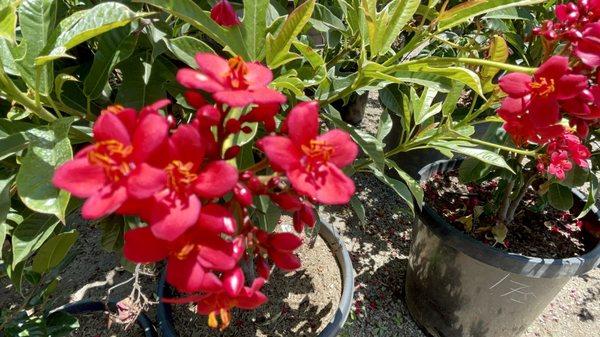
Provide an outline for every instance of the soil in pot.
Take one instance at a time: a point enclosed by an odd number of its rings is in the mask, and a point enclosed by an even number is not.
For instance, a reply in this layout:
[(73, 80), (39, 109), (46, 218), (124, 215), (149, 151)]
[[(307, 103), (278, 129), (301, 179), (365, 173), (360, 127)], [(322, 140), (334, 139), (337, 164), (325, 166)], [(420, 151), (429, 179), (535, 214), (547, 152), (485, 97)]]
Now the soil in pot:
[(276, 269), (273, 273), (268, 283), (264, 286), (263, 291), (269, 298), (268, 302), (254, 311), (234, 310), (231, 326), (223, 332), (210, 329), (207, 325), (207, 317), (196, 315), (194, 305), (173, 305), (173, 312), (174, 324), (180, 336), (200, 337), (221, 336), (250, 337), (262, 337), (317, 336), (332, 319), (338, 308), (343, 287), (340, 269), (328, 245), (318, 236), (313, 249), (309, 248), (307, 243), (298, 250), (303, 266), (297, 271), (286, 273)]
[(560, 211), (549, 206), (545, 207), (539, 196), (532, 189), (528, 192), (523, 201), (522, 205), (513, 222), (508, 225), (508, 234), (503, 244), (496, 243), (489, 230), (489, 226), (495, 223), (494, 211), (498, 206), (499, 202), (493, 200), (494, 194), (498, 187), (498, 181), (494, 180), (478, 183), (464, 184), (460, 182), (457, 169), (444, 173), (435, 174), (424, 183), (426, 203), (434, 209), (452, 225), (472, 237), (482, 242), (487, 243), (508, 252), (543, 258), (568, 258), (582, 255), (592, 250), (597, 242), (585, 229), (596, 221), (591, 215), (578, 221), (577, 217), (583, 205), (577, 200), (571, 211)]
[(69, 336), (74, 337), (120, 337), (118, 336), (144, 337), (145, 335), (142, 329), (134, 321), (128, 328), (124, 325), (114, 323), (109, 326), (109, 313), (92, 312), (90, 313), (76, 315), (79, 322), (79, 328), (72, 332)]

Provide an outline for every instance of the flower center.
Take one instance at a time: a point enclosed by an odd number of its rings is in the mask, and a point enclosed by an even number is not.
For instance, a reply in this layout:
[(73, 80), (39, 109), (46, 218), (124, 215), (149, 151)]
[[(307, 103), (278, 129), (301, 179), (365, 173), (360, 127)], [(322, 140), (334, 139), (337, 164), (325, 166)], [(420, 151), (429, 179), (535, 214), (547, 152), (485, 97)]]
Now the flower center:
[(177, 259), (181, 260), (185, 260), (188, 256), (196, 247), (196, 245), (191, 243), (189, 243), (182, 247), (179, 251), (174, 254)]
[(168, 180), (168, 185), (170, 189), (180, 193), (186, 190), (197, 178), (197, 174), (192, 172), (194, 164), (191, 162), (184, 163), (178, 160), (174, 160), (166, 167), (165, 171), (167, 172)]
[(214, 311), (209, 314), (208, 319), (208, 326), (214, 329), (219, 328), (219, 330), (223, 331), (230, 325), (231, 321), (231, 315), (229, 311), (223, 308), (219, 309), (219, 314), (221, 323), (219, 325), (219, 320), (217, 317), (217, 311)]
[(230, 68), (229, 76), (230, 86), (235, 89), (245, 89), (248, 87), (248, 83), (245, 78), (245, 77), (248, 72), (248, 68), (245, 62), (240, 56), (236, 56), (236, 57), (229, 59), (228, 63)]
[(326, 143), (325, 141), (311, 140), (308, 146), (306, 145), (302, 145), (301, 148), (303, 152), (306, 156), (310, 164), (323, 164), (327, 163), (329, 159), (334, 153), (334, 148)]
[(531, 82), (530, 86), (533, 92), (540, 96), (547, 96), (552, 93), (556, 91), (555, 83), (554, 79), (550, 79), (549, 82), (545, 77), (541, 77), (538, 82)]
[(109, 140), (107, 141), (103, 141), (95, 144), (94, 149), (88, 153), (88, 159), (91, 164), (101, 166), (104, 168), (106, 176), (111, 180), (115, 182), (119, 181), (122, 177), (126, 176), (131, 172), (132, 168), (130, 161), (128, 160), (133, 150), (133, 146), (127, 146), (116, 140)]
[(106, 109), (102, 110), (102, 113), (112, 113), (116, 115), (117, 115), (122, 112), (125, 108), (121, 105), (117, 105), (108, 106)]

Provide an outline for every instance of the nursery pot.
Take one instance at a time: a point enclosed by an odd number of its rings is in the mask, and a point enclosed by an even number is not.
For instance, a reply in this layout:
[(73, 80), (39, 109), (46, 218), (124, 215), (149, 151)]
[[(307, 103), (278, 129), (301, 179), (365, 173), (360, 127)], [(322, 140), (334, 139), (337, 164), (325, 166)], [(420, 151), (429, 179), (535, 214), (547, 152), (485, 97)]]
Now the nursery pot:
[[(336, 337), (346, 321), (351, 309), (352, 301), (354, 293), (354, 273), (349, 253), (337, 231), (328, 224), (323, 224), (320, 225), (319, 234), (334, 255), (338, 265), (342, 279), (343, 286), (339, 306), (331, 322), (319, 333), (318, 337)], [(165, 282), (165, 273), (163, 273), (157, 291), (160, 301), (157, 309), (158, 323), (164, 337), (180, 337), (173, 323), (172, 309), (170, 304), (163, 301), (164, 297), (172, 297), (177, 296), (176, 292)], [(266, 288), (270, 285), (267, 282)], [(235, 329), (233, 326), (228, 329)]]
[[(85, 301), (70, 303), (50, 311), (50, 314), (58, 312), (64, 312), (73, 315), (78, 315), (97, 312), (97, 313), (101, 313), (108, 311), (115, 313), (117, 312), (117, 302), (112, 302), (106, 303), (98, 301)], [(136, 324), (142, 329), (145, 337), (157, 337), (158, 335), (152, 321), (148, 318), (146, 314), (142, 312), (139, 315), (136, 320)]]
[[(519, 336), (542, 312), (571, 277), (584, 274), (599, 264), (600, 258), (600, 244), (584, 256), (562, 259), (545, 259), (504, 252), (471, 238), (449, 224), (425, 203), (415, 223), (405, 285), (405, 292), (408, 309), (418, 324), (434, 336), (479, 336), (494, 337)], [(461, 160), (435, 162), (424, 167), (419, 173), (422, 183), (435, 173), (448, 171), (458, 167)], [(599, 216), (598, 209), (594, 207), (592, 211), (595, 217)], [(584, 198), (579, 192), (574, 191), (577, 197)]]

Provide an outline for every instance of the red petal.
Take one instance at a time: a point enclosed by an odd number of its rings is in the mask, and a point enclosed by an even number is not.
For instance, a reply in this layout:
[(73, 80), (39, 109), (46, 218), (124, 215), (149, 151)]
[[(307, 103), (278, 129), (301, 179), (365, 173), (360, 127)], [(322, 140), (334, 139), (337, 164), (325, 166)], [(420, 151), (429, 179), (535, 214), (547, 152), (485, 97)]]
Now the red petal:
[(123, 186), (116, 186), (112, 184), (106, 186), (96, 193), (92, 195), (87, 199), (82, 208), (82, 216), (86, 219), (96, 219), (114, 212), (127, 200), (127, 189)]
[(211, 237), (203, 237), (201, 245), (198, 252), (198, 262), (205, 268), (223, 271), (231, 270), (235, 266), (237, 261), (232, 257), (233, 251), (233, 245), (217, 236)]
[(222, 277), (223, 281), (223, 287), (229, 296), (233, 297), (237, 297), (244, 286), (245, 280), (244, 271), (239, 267), (224, 273)]
[(274, 233), (269, 236), (269, 244), (275, 249), (280, 251), (284, 251), (291, 252), (295, 250), (301, 246), (303, 242), (301, 238), (293, 234), (288, 232), (282, 233)]
[(321, 203), (331, 205), (345, 204), (349, 202), (355, 191), (355, 186), (352, 180), (345, 175), (339, 168), (331, 164), (327, 164), (327, 166), (322, 168), (319, 174), (324, 175), (317, 180), (308, 175), (302, 168), (291, 170), (287, 174), (294, 188), (301, 193), (312, 197)]
[(116, 140), (125, 145), (131, 145), (131, 138), (129, 132), (126, 127), (117, 116), (112, 113), (103, 113), (97, 120), (94, 124), (93, 130), (94, 138), (97, 141)]
[(246, 80), (249, 84), (249, 89), (256, 89), (260, 88), (265, 87), (273, 80), (273, 75), (271, 70), (267, 67), (261, 64), (256, 62), (246, 63), (248, 71), (245, 77)]
[(185, 201), (179, 198), (168, 198), (158, 199), (152, 206), (153, 208), (151, 212), (150, 219), (151, 227), (152, 231), (156, 237), (168, 241), (174, 241), (197, 222), (199, 216), (201, 205), (199, 199), (194, 195), (189, 195)]
[(139, 228), (127, 231), (124, 236), (124, 254), (125, 258), (133, 262), (140, 263), (148, 263), (160, 261), (166, 257), (168, 253), (165, 242), (156, 238), (152, 233), (149, 227), (142, 228)]
[(547, 79), (557, 79), (561, 78), (565, 74), (566, 74), (569, 68), (568, 63), (568, 58), (561, 56), (554, 55), (541, 65), (535, 73), (535, 78), (539, 79), (543, 77)]
[(232, 5), (226, 0), (221, 0), (218, 4), (213, 7), (211, 11), (211, 18), (220, 25), (225, 27), (229, 27), (234, 26), (240, 24), (239, 20)]
[(140, 162), (147, 161), (153, 154), (153, 153), (163, 145), (167, 138), (169, 127), (166, 118), (158, 114), (151, 113), (142, 119), (135, 132), (133, 141), (134, 151), (134, 158), (138, 163)]
[(230, 235), (235, 233), (237, 229), (236, 221), (232, 213), (224, 207), (216, 204), (203, 205), (198, 221), (198, 225), (201, 229), (217, 233), (225, 233)]
[(186, 99), (187, 103), (195, 109), (199, 109), (207, 104), (207, 103), (203, 95), (197, 92), (193, 91), (185, 91), (184, 95)]
[(293, 143), (291, 139), (281, 136), (268, 136), (259, 140), (257, 144), (262, 151), (266, 154), (274, 169), (279, 171), (286, 170), (298, 165), (302, 156), (297, 145)]
[(335, 129), (317, 137), (318, 140), (325, 141), (327, 145), (333, 147), (333, 154), (330, 156), (329, 161), (339, 167), (342, 168), (352, 163), (356, 158), (358, 154), (358, 147), (347, 132), (337, 129)]
[(205, 198), (213, 198), (220, 197), (232, 190), (238, 180), (238, 172), (235, 168), (224, 161), (213, 161), (206, 165), (198, 176), (194, 188), (197, 194)]
[(521, 97), (525, 96), (530, 93), (529, 85), (531, 82), (531, 76), (527, 74), (523, 73), (510, 73), (500, 78), (499, 83), (500, 88), (511, 97)]
[(226, 91), (220, 91), (213, 94), (213, 98), (218, 102), (226, 104), (231, 107), (243, 107), (247, 106), (253, 102), (253, 96), (251, 91), (245, 90), (228, 90)]
[(175, 258), (169, 258), (167, 266), (167, 273), (166, 278), (168, 282), (179, 290), (185, 292), (210, 291), (218, 291), (221, 289), (222, 285), (219, 279), (213, 274), (207, 271), (198, 263), (195, 254), (191, 254), (186, 258), (182, 260)]
[(277, 251), (278, 250), (269, 250), (268, 252), (269, 256), (277, 267), (285, 271), (292, 271), (297, 269), (301, 267), (301, 262), (299, 258), (295, 255), (293, 253)]
[(129, 194), (135, 198), (142, 199), (148, 198), (165, 187), (167, 180), (167, 176), (164, 171), (153, 167), (147, 164), (142, 163), (127, 177), (127, 190)]
[(557, 83), (557, 99), (563, 100), (573, 98), (580, 94), (583, 90), (587, 88), (587, 77), (583, 75), (573, 75), (566, 75), (560, 78)]
[(107, 182), (104, 170), (99, 166), (91, 165), (86, 157), (69, 161), (60, 166), (55, 172), (52, 181), (55, 186), (68, 191), (74, 195), (81, 198), (86, 198), (98, 192)]
[(309, 142), (317, 137), (319, 130), (319, 122), (318, 111), (319, 107), (318, 103), (314, 101), (302, 102), (295, 106), (290, 112), (286, 120), (286, 123), (288, 127), (288, 134), (293, 143), (298, 147), (301, 145), (308, 144)]
[(226, 76), (230, 74), (231, 70), (229, 64), (227, 60), (215, 54), (211, 53), (197, 53), (195, 57), (196, 63), (198, 64), (200, 71), (215, 80), (221, 83)]
[(286, 102), (287, 99), (285, 95), (275, 90), (265, 87), (252, 90), (252, 97), (253, 97), (252, 101), (257, 104), (275, 104), (280, 105)]
[(183, 86), (190, 89), (199, 89), (211, 93), (213, 93), (224, 89), (222, 85), (213, 79), (210, 78), (206, 75), (198, 71), (191, 69), (180, 69), (178, 72), (176, 77), (178, 82)]
[(140, 120), (144, 119), (147, 115), (151, 114), (160, 115), (159, 111), (172, 103), (169, 99), (162, 99), (142, 108), (140, 112), (139, 118)]
[(240, 309), (251, 310), (255, 309), (263, 304), (267, 302), (268, 298), (262, 293), (260, 292), (256, 292), (251, 295), (252, 296), (246, 297), (241, 297), (237, 299), (237, 305)]
[(288, 193), (280, 193), (276, 194), (270, 194), (270, 198), (281, 208), (286, 211), (290, 212), (297, 211), (302, 207), (302, 203), (298, 196), (292, 195)]
[(198, 131), (190, 125), (180, 125), (170, 139), (169, 144), (170, 156), (171, 160), (180, 160), (183, 164), (190, 162), (194, 164), (194, 170), (198, 168), (204, 157), (204, 153), (205, 149), (201, 140), (201, 137)]

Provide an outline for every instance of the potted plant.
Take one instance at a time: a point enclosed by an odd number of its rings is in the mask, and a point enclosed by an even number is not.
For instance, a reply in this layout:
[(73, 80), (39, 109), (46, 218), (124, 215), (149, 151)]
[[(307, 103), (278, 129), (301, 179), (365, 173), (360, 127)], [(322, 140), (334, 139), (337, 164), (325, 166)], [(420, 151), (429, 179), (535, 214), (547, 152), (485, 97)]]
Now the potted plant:
[[(535, 33), (542, 36), (546, 58), (537, 69), (528, 73), (512, 72), (499, 78), (499, 87), (505, 95), (497, 112), (502, 122), (502, 128), (495, 127), (490, 134), (504, 149), (499, 150), (511, 167), (502, 169), (470, 160), (442, 161), (425, 166), (420, 172), (426, 198), (419, 220), (415, 225), (406, 283), (406, 300), (412, 316), (434, 336), (484, 335), (489, 336), (520, 335), (542, 311), (571, 277), (584, 274), (600, 262), (599, 212), (594, 205), (597, 186), (596, 170), (591, 169), (591, 142), (595, 140), (598, 115), (596, 68), (599, 64), (593, 38), (599, 19), (595, 14), (598, 4), (593, 2), (559, 4), (555, 10), (557, 20), (545, 22)], [(590, 183), (585, 195), (575, 188)]]

